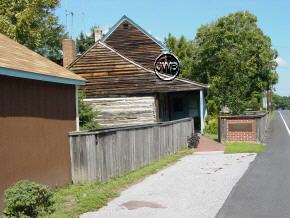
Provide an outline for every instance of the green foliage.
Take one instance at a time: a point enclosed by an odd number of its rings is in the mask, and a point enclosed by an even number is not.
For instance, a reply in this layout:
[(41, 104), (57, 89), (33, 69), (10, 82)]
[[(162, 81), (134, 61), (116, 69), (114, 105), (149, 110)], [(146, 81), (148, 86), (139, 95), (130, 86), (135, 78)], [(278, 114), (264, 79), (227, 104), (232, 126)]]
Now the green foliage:
[(45, 56), (54, 61), (60, 61), (61, 57), (61, 41), (65, 36), (64, 30), (62, 25), (58, 24), (58, 18), (53, 13), (56, 8), (59, 4), (59, 0), (0, 0), (0, 32), (4, 34), (29, 48)]
[(217, 115), (215, 115), (209, 116), (211, 115), (207, 116), (205, 123), (205, 132), (208, 134), (214, 135), (218, 134), (218, 119)]
[(92, 27), (90, 31), (90, 34), (86, 35), (82, 32), (80, 34), (76, 40), (76, 48), (78, 53), (82, 53), (84, 52), (91, 46), (95, 43), (95, 39), (94, 30), (95, 27)]
[(250, 99), (245, 103), (245, 107), (247, 110), (254, 111), (258, 111), (262, 110), (262, 93), (254, 92), (253, 92)]
[(79, 99), (78, 97), (79, 103), (79, 118), (80, 126), (81, 130), (91, 130), (96, 129), (100, 127), (96, 119), (98, 115), (97, 111), (95, 110), (94, 109), (90, 103), (84, 101), (85, 97), (85, 96), (84, 92), (79, 92)]
[(274, 109), (290, 109), (290, 96), (286, 97), (288, 96), (280, 96), (277, 94), (273, 94), (272, 100), (272, 104)]
[(30, 217), (34, 218), (38, 217), (42, 215), (48, 214), (53, 212), (53, 206), (54, 202), (52, 198), (53, 197), (53, 193), (49, 191), (48, 187), (43, 185), (28, 181), (23, 180), (18, 182), (13, 186), (9, 188), (5, 191), (5, 207), (3, 212), (6, 217)]
[(83, 184), (71, 185), (65, 188), (60, 189), (54, 193), (54, 197), (56, 204), (55, 208), (56, 208), (55, 212), (48, 217), (53, 218), (58, 218), (77, 217), (81, 214), (89, 211), (96, 210), (106, 205), (113, 198), (118, 196), (120, 192), (129, 186), (136, 183), (145, 177), (152, 174), (174, 162), (186, 155), (192, 154), (192, 149), (185, 149), (174, 154), (164, 157), (160, 160), (142, 168), (128, 173), (126, 175), (114, 178), (107, 182), (96, 182), (92, 184)]
[(219, 142), (219, 141), (218, 138), (219, 140), (218, 134), (215, 134), (205, 133), (205, 136), (211, 139), (212, 140)]
[(210, 113), (217, 112), (223, 107), (226, 106), (230, 108), (233, 114), (238, 114), (245, 110), (248, 106), (248, 101), (251, 101), (256, 93), (260, 93), (271, 88), (273, 84), (277, 83), (278, 77), (276, 71), (277, 64), (275, 60), (277, 56), (277, 51), (272, 49), (271, 40), (257, 25), (257, 17), (248, 12), (237, 12), (221, 18), (211, 24), (201, 26), (198, 30), (194, 41), (193, 64), (193, 69), (191, 79), (210, 84), (210, 89), (208, 99), (210, 103)]
[(182, 77), (189, 78), (191, 78), (190, 77), (192, 73), (193, 61), (192, 56), (193, 58), (193, 51), (194, 49), (192, 41), (188, 40), (183, 36), (182, 36), (178, 39), (169, 33), (169, 35), (165, 39), (165, 43), (168, 48), (176, 55), (181, 63), (182, 69), (181, 68), (181, 73)]

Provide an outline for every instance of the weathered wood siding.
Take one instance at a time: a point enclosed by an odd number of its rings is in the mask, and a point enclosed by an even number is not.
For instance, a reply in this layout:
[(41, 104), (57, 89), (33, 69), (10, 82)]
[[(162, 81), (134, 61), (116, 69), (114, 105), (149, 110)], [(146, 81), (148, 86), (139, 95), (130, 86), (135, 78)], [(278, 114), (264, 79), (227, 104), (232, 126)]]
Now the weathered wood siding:
[(98, 121), (102, 127), (107, 127), (125, 125), (131, 124), (129, 125), (144, 124), (153, 123), (157, 121), (155, 100), (154, 96), (142, 96), (140, 97), (125, 97), (97, 98), (87, 99), (84, 101), (90, 102), (98, 112)]
[(162, 48), (148, 36), (146, 35), (139, 29), (131, 23), (125, 20), (117, 27), (105, 41), (106, 45), (107, 44), (125, 56), (147, 68), (153, 70), (154, 66), (155, 59), (162, 53)]
[(192, 118), (186, 118), (179, 120), (153, 124), (119, 128), (106, 129), (94, 132), (76, 132), (70, 133), (70, 148), (71, 154), (72, 176), (73, 183), (82, 183), (93, 182), (97, 180), (106, 181), (113, 177), (119, 176), (129, 171), (138, 169), (158, 160), (164, 156), (177, 152), (187, 145), (187, 138), (194, 130)]
[(163, 81), (158, 78), (153, 71), (146, 70), (128, 60), (121, 56), (106, 45), (99, 42), (86, 51), (83, 55), (70, 65), (69, 69), (73, 72), (85, 78), (87, 81), (85, 86), (80, 87), (85, 93), (88, 98), (106, 97), (110, 95), (128, 95), (161, 93), (185, 91), (205, 89), (206, 85), (190, 81), (182, 80), (180, 78), (170, 81)]

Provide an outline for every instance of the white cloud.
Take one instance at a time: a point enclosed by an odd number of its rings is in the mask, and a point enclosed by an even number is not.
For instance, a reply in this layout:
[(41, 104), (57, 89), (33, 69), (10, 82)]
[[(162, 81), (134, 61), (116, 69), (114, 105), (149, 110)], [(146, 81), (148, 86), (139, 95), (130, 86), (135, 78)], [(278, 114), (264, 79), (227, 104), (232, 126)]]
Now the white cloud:
[(288, 62), (283, 59), (284, 58), (279, 57), (276, 59), (276, 63), (277, 62), (279, 66), (286, 67), (288, 66)]
[(92, 32), (90, 31), (86, 33), (87, 38), (88, 37), (91, 37), (92, 36)]
[(102, 27), (101, 28), (103, 32), (103, 34), (105, 34), (110, 30), (110, 26), (108, 25)]

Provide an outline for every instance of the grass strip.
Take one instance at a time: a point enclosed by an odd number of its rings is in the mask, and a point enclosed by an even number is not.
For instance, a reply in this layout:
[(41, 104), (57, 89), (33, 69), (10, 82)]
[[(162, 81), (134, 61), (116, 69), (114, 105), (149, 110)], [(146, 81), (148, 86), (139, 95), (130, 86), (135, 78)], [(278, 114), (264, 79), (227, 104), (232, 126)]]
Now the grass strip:
[(119, 196), (120, 192), (124, 189), (133, 184), (141, 180), (147, 176), (155, 173), (159, 170), (175, 162), (182, 157), (186, 155), (192, 154), (192, 150), (187, 148), (183, 150), (171, 155), (165, 157), (160, 160), (149, 165), (143, 168), (130, 172), (123, 176), (117, 177), (107, 182), (96, 182), (92, 184), (80, 184), (70, 185), (66, 187), (58, 189), (54, 192), (55, 208), (55, 212), (47, 217), (54, 218), (59, 218), (76, 217), (81, 214), (90, 211), (95, 211), (100, 208), (104, 206), (113, 198)]
[(276, 111), (272, 111), (270, 114), (270, 118), (272, 122), (273, 121), (276, 119), (277, 113)]
[(265, 145), (261, 144), (254, 143), (240, 142), (233, 142), (231, 143), (227, 143), (225, 147), (225, 153), (260, 153), (264, 151), (265, 149)]

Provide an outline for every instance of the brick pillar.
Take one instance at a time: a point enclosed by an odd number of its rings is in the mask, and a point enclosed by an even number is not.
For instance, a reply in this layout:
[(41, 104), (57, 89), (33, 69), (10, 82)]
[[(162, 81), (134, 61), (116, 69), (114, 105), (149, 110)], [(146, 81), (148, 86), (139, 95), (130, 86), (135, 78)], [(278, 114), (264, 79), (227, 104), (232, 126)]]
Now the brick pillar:
[(65, 39), (62, 41), (63, 55), (63, 66), (66, 67), (74, 61), (76, 57), (76, 50), (75, 41), (71, 39)]

